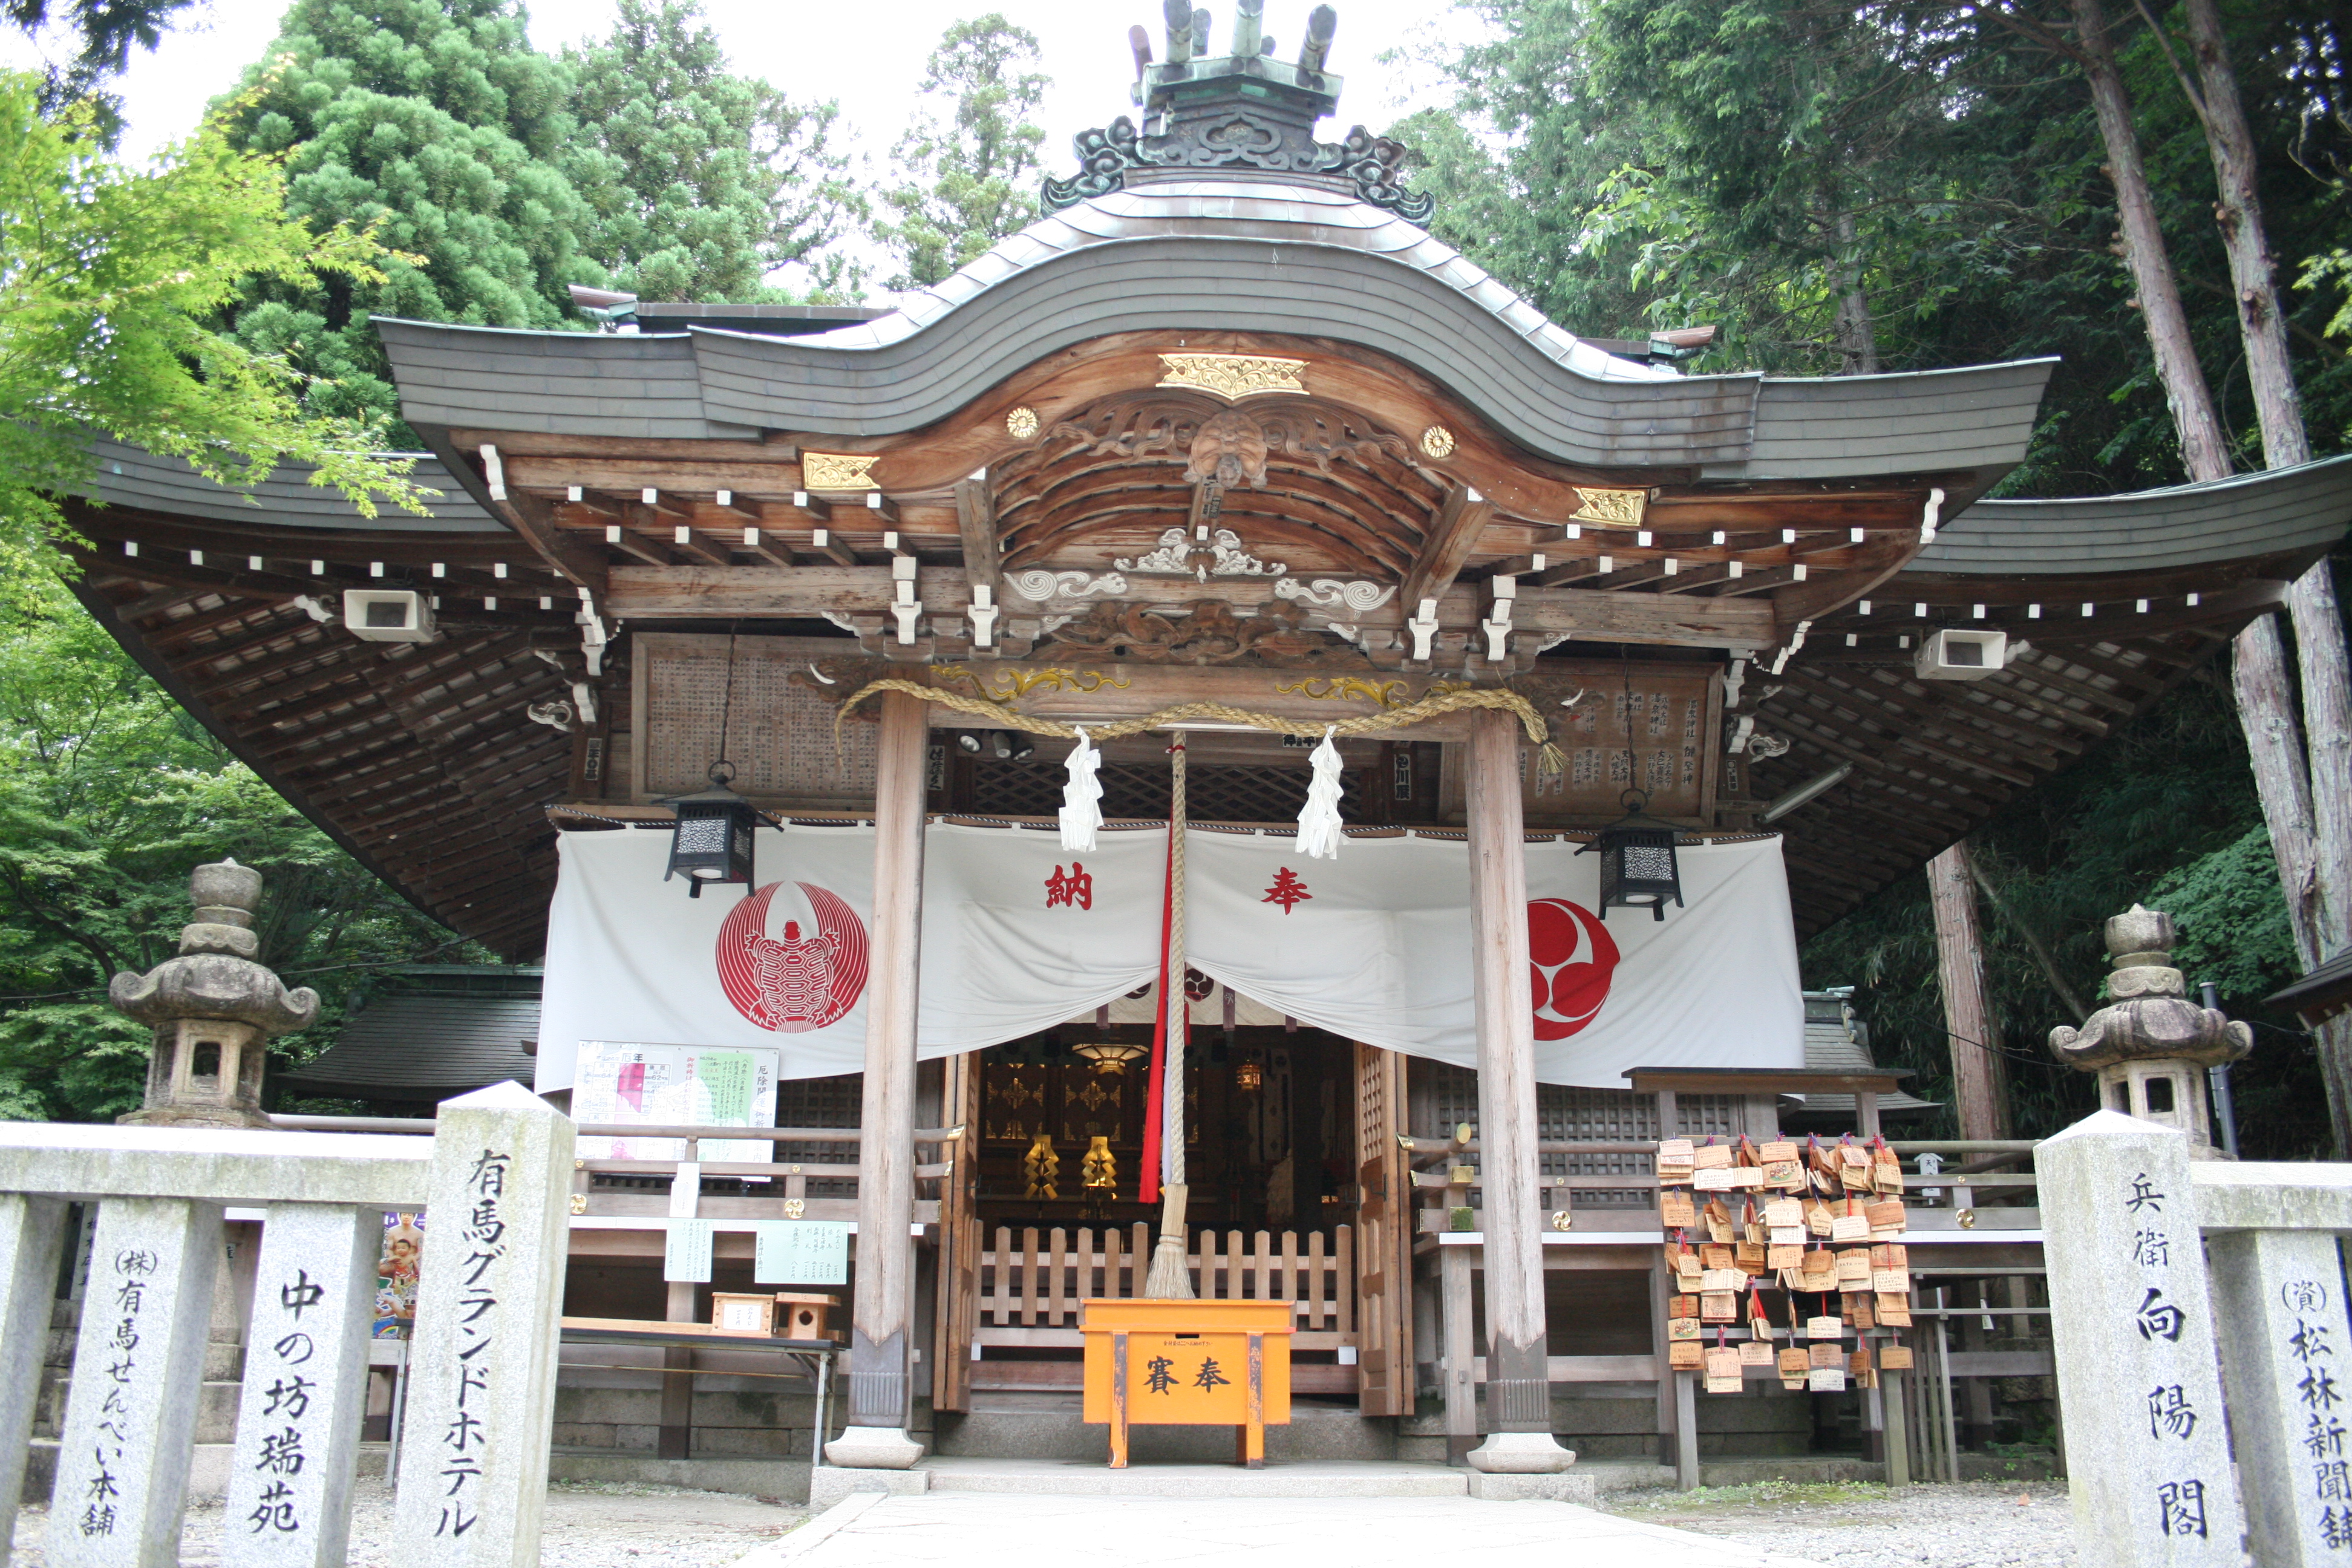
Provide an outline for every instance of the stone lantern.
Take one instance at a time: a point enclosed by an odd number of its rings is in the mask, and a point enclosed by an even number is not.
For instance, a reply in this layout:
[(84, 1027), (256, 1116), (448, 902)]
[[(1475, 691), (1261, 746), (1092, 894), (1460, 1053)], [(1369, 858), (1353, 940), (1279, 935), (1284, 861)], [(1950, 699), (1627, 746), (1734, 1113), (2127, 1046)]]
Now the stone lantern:
[(254, 961), (259, 942), (252, 925), (263, 886), (260, 873), (228, 859), (195, 868), (190, 877), (194, 920), (183, 930), (178, 953), (144, 976), (127, 972), (113, 976), (109, 997), (117, 1010), (155, 1029), (143, 1107), (119, 1119), (125, 1123), (225, 1127), (269, 1127), (259, 1100), (268, 1038), (309, 1026), (317, 1017), (320, 998), (308, 987), (289, 992), (272, 970)]
[(2107, 980), (2108, 1005), (2091, 1014), (2080, 1030), (2063, 1026), (2052, 1031), (2049, 1045), (2060, 1060), (2081, 1070), (2098, 1072), (2102, 1107), (2186, 1132), (2195, 1159), (2223, 1158), (2211, 1142), (2206, 1068), (2238, 1060), (2252, 1049), (2252, 1028), (2188, 999), (2182, 973), (2170, 965), (2176, 930), (2168, 914), (2137, 906), (2108, 921), (2104, 931), (2113, 969)]

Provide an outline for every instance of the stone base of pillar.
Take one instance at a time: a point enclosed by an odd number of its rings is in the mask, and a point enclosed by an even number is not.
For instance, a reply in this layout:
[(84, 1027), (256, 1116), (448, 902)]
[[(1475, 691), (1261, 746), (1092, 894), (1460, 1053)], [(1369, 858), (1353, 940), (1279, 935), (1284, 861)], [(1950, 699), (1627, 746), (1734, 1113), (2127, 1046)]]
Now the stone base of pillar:
[(1591, 1507), (1597, 1506), (1597, 1480), (1593, 1474), (1472, 1472), (1467, 1479), (1468, 1496), (1486, 1500), (1550, 1500)]
[(879, 1494), (897, 1496), (921, 1495), (929, 1490), (930, 1472), (919, 1469), (846, 1468), (820, 1464), (810, 1470), (809, 1508), (819, 1513), (855, 1495)]
[(247, 1111), (230, 1106), (193, 1108), (169, 1105), (146, 1108), (117, 1118), (118, 1124), (130, 1125), (193, 1127), (239, 1130), (254, 1129), (275, 1130), (275, 1125), (268, 1115), (257, 1110)]
[(1494, 1433), (1465, 1456), (1466, 1464), (1475, 1470), (1488, 1474), (1511, 1475), (1559, 1474), (1569, 1469), (1576, 1461), (1575, 1452), (1562, 1448), (1549, 1433)]
[(827, 1465), (847, 1469), (908, 1470), (922, 1458), (925, 1447), (900, 1428), (854, 1426), (845, 1428), (841, 1436), (825, 1444), (824, 1453)]

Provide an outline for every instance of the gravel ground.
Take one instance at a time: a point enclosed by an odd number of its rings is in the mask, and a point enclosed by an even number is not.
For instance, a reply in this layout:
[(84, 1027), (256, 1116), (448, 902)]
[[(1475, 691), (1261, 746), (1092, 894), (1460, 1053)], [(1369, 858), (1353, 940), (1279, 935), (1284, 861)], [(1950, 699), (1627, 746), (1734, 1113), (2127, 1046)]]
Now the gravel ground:
[[(544, 1568), (719, 1568), (803, 1521), (806, 1508), (736, 1495), (654, 1486), (556, 1482), (549, 1488), (541, 1559)], [(393, 1494), (381, 1479), (356, 1482), (349, 1568), (395, 1568), (390, 1550)], [(225, 1523), (220, 1504), (192, 1505), (183, 1533), (181, 1562), (184, 1568), (213, 1568)], [(20, 1509), (16, 1531), (16, 1563), (41, 1568), (48, 1562), (41, 1547), (48, 1522), (47, 1507)]]
[(2064, 1483), (1981, 1482), (1893, 1489), (1879, 1485), (1858, 1483), (1806, 1484), (1780, 1482), (1695, 1491), (1621, 1494), (1602, 1500), (1609, 1512), (1740, 1542), (1777, 1554), (1810, 1560), (1827, 1568), (2071, 1568), (2077, 1563)]

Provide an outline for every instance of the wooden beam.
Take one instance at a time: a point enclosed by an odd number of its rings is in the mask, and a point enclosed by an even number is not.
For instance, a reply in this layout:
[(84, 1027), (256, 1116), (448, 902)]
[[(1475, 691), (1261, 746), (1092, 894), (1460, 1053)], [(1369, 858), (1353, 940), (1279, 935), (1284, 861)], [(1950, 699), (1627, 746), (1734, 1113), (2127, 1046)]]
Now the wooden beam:
[(604, 526), (604, 538), (606, 545), (649, 565), (667, 566), (673, 563), (669, 553), (641, 538), (628, 527), (618, 523), (609, 523)]
[(1405, 577), (1400, 599), (1409, 616), (1423, 598), (1439, 597), (1451, 586), (1469, 559), (1494, 510), (1490, 501), (1472, 500), (1468, 486), (1450, 487), (1429, 524), (1420, 550)]
[(1514, 629), (1541, 633), (1562, 633), (1589, 640), (1652, 643), (1671, 646), (1757, 649), (1772, 646), (1773, 618), (1769, 605), (1695, 595), (1597, 592), (1578, 588), (1523, 591), (1517, 595)]
[(673, 549), (708, 565), (724, 567), (731, 565), (731, 557), (727, 548), (718, 541), (684, 523), (677, 523), (674, 528), (669, 542)]
[(965, 573), (969, 583), (990, 584), (1001, 600), (1002, 556), (992, 499), (985, 479), (967, 479), (957, 482), (954, 492)]

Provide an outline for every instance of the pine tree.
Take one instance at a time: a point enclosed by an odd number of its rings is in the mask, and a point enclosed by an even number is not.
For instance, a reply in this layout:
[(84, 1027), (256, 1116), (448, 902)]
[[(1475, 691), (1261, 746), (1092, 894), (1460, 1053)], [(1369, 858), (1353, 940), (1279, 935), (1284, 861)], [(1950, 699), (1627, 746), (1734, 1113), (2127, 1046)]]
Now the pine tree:
[(1037, 38), (993, 13), (951, 26), (929, 58), (919, 90), (930, 106), (952, 106), (945, 121), (932, 107), (922, 110), (892, 154), (899, 184), (881, 194), (890, 217), (875, 227), (876, 237), (897, 255), (902, 270), (885, 285), (898, 290), (937, 283), (1034, 219), (1037, 212), (1035, 185), (1045, 132), (1034, 120), (1050, 79), (1027, 68), (1040, 59)]
[(792, 262), (808, 267), (817, 290), (834, 298), (856, 285), (844, 258), (819, 256), (857, 205), (845, 174), (847, 159), (831, 146), (837, 104), (797, 105), (762, 79), (730, 74), (719, 39), (702, 18), (698, 0), (623, 0), (618, 21), (606, 40), (563, 56), (574, 82), (570, 110), (579, 128), (562, 165), (591, 210), (580, 245), (609, 270), (613, 284), (648, 300), (751, 301), (782, 297), (764, 283), (765, 275)]
[(585, 327), (568, 306), (567, 283), (603, 281), (603, 271), (583, 257), (577, 241), (591, 215), (556, 163), (574, 136), (569, 72), (529, 46), (518, 0), (296, 0), (268, 58), (246, 73), (255, 100), (236, 110), (236, 135), (243, 146), (288, 157), (288, 210), (322, 231), (342, 222), (375, 226), (376, 238), (398, 254), (384, 260), (383, 282), (359, 289), (262, 289), (235, 315), (233, 335), (254, 349), (286, 353), (303, 372), (330, 379), (310, 398), (327, 413), (394, 413), (397, 403), (370, 314), (508, 327)]

